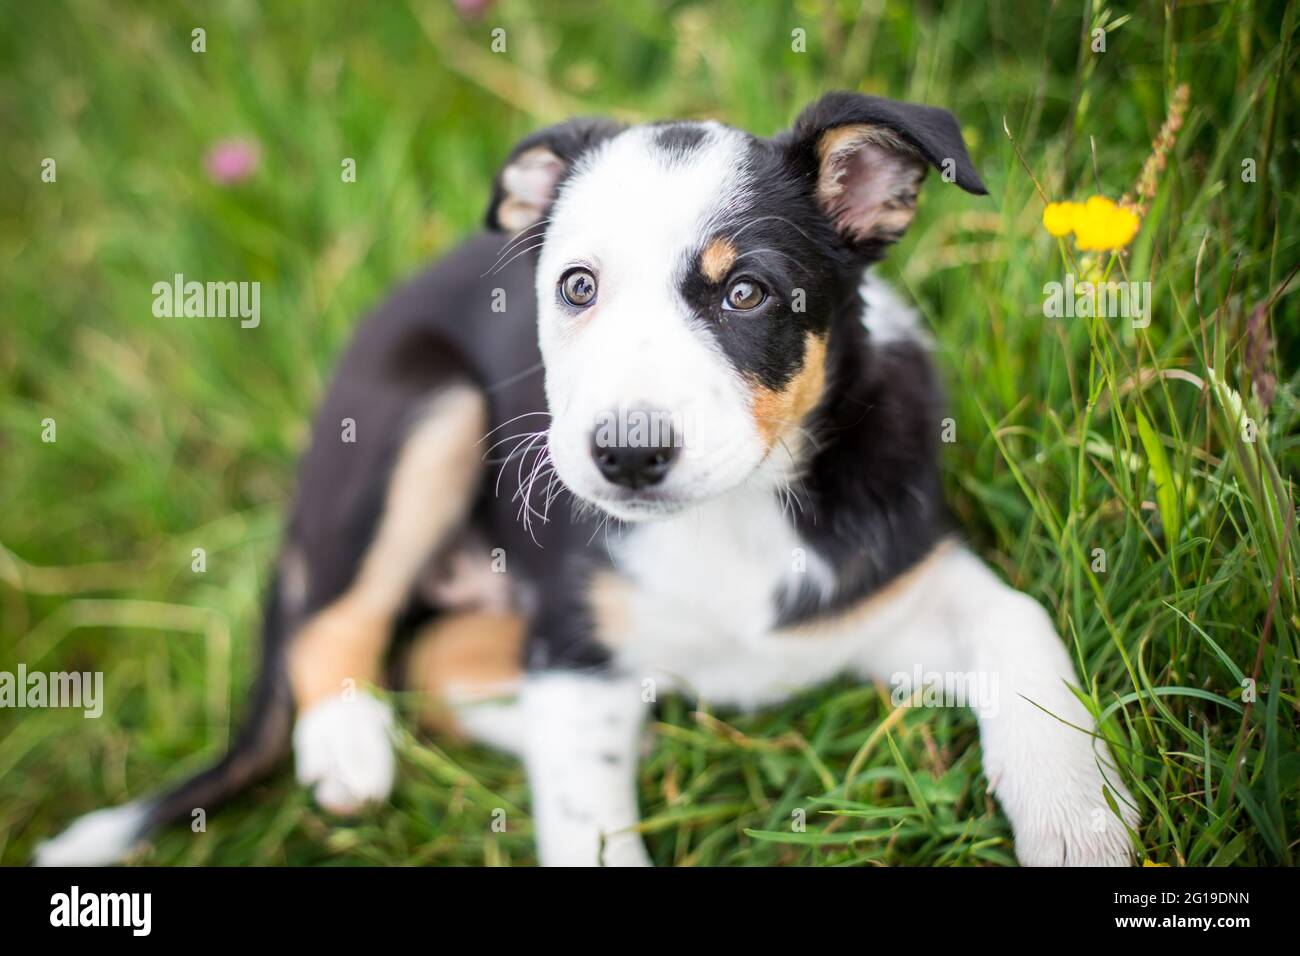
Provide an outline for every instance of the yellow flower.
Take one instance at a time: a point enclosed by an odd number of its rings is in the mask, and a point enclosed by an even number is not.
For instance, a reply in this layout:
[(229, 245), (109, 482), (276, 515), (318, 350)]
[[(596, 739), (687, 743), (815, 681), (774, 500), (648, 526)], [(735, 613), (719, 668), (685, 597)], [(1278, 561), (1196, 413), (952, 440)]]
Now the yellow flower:
[(1102, 251), (1119, 249), (1127, 245), (1135, 236), (1140, 226), (1140, 220), (1132, 209), (1118, 205), (1111, 200), (1101, 196), (1093, 196), (1084, 204), (1082, 213), (1075, 218), (1074, 230), (1078, 249), (1086, 251)]
[(1049, 203), (1044, 210), (1042, 220), (1044, 226), (1051, 235), (1058, 237), (1067, 235), (1073, 231), (1075, 218), (1083, 208), (1081, 204), (1066, 201)]
[(1073, 232), (1079, 249), (1083, 251), (1106, 251), (1122, 248), (1132, 241), (1140, 226), (1140, 220), (1135, 211), (1102, 196), (1093, 196), (1083, 203), (1065, 201), (1048, 204), (1043, 213), (1043, 225), (1051, 235), (1059, 237)]

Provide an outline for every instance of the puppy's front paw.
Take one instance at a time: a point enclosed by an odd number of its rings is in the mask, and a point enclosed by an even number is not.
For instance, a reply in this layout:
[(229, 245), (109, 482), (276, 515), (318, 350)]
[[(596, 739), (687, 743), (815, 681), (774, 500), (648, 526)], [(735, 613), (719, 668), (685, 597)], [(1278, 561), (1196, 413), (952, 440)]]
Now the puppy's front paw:
[(545, 867), (587, 867), (596, 866), (619, 867), (652, 867), (653, 863), (639, 834), (628, 830), (607, 834), (602, 842), (600, 834), (589, 827), (559, 828), (553, 826), (548, 828), (550, 837), (539, 839), (539, 863)]
[(1133, 851), (1125, 824), (1134, 828), (1139, 820), (1131, 797), (1122, 787), (1114, 796), (1124, 818), (1123, 824), (1101, 796), (1101, 782), (1097, 780), (1095, 789), (1090, 793), (1081, 788), (1072, 792), (1044, 794), (1012, 817), (1016, 856), (1022, 866), (1130, 866), (1133, 862)]
[(384, 801), (392, 789), (396, 766), (392, 741), (393, 715), (389, 706), (370, 694), (359, 692), (352, 695), (332, 697), (312, 706), (299, 717), (293, 733), (296, 773), (299, 782), (311, 788), (318, 803), (332, 813), (343, 815), (355, 813), (366, 804)]
[(606, 867), (652, 867), (653, 863), (639, 834), (631, 832), (623, 832), (606, 839), (601, 861)]

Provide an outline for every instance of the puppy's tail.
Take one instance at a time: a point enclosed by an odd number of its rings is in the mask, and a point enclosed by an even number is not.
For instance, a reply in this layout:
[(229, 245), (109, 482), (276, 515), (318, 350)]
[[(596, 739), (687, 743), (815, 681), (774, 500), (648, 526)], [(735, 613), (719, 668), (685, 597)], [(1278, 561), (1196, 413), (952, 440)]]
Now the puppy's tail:
[(254, 691), (251, 709), (230, 750), (210, 767), (160, 795), (84, 815), (56, 837), (37, 846), (33, 862), (41, 866), (95, 866), (120, 862), (138, 842), (156, 829), (192, 815), (197, 808), (208, 812), (269, 774), (288, 753), (293, 717), (293, 704), (285, 657), (287, 638), (277, 582), (273, 581), (264, 619), (262, 666)]

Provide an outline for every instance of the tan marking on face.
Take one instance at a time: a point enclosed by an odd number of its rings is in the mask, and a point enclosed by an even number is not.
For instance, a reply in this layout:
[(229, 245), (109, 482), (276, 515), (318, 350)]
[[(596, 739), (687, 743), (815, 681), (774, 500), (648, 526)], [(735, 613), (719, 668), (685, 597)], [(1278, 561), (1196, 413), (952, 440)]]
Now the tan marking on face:
[(773, 390), (754, 383), (751, 389), (751, 409), (757, 427), (770, 449), (788, 431), (792, 431), (817, 404), (825, 389), (825, 363), (826, 343), (822, 337), (809, 333), (805, 338), (804, 364), (781, 390)]
[(425, 694), (420, 713), (421, 724), (432, 731), (464, 736), (455, 719), (455, 708), (515, 693), (523, 671), (522, 652), (525, 630), (524, 620), (517, 615), (487, 612), (466, 612), (441, 617), (423, 629), (415, 638), (406, 666), (406, 677), (409, 688)]
[(473, 499), (482, 465), (478, 442), (487, 427), (486, 404), (480, 391), (468, 386), (454, 386), (439, 393), (420, 422), (409, 432), (391, 475), (379, 525), (350, 588), (303, 625), (293, 639), (288, 652), (288, 671), (299, 711), (343, 691), (349, 678), (358, 686), (379, 682), (382, 660), (395, 615), (400, 611), (428, 558), (463, 521)]
[(783, 629), (775, 632), (777, 636), (790, 637), (818, 636), (825, 631), (836, 631), (861, 625), (880, 612), (889, 604), (897, 600), (924, 577), (954, 545), (952, 539), (944, 539), (936, 544), (928, 554), (910, 568), (867, 597), (837, 613), (809, 623)]
[(738, 254), (735, 246), (728, 237), (719, 236), (712, 239), (702, 252), (700, 258), (700, 269), (703, 275), (711, 282), (717, 283), (723, 280), (736, 260)]
[(635, 589), (629, 580), (612, 571), (601, 571), (593, 575), (588, 591), (588, 603), (593, 616), (595, 638), (606, 647), (615, 648), (625, 641), (633, 623), (632, 605)]

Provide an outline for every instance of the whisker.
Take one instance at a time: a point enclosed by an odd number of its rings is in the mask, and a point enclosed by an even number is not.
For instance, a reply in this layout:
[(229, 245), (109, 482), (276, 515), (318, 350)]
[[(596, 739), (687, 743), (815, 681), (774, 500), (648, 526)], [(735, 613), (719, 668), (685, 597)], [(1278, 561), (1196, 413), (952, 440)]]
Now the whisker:
[[(492, 385), (486, 387), (486, 391), (491, 392), (496, 392), (541, 370), (544, 366), (544, 362), (538, 362), (533, 365)], [(531, 414), (550, 414), (546, 412), (530, 413)]]
[(501, 272), (517, 259), (524, 255), (542, 248), (545, 244), (545, 239), (540, 239), (533, 244), (517, 252), (507, 261), (490, 272), (489, 275), (495, 275)]
[[(533, 485), (539, 467), (548, 453), (544, 437), (545, 433), (541, 433), (543, 437), (527, 481), (523, 477), (524, 460), (528, 454), (527, 450), (521, 457), (517, 475), (519, 484), (515, 497), (520, 500), (520, 507), (516, 519), (522, 521), (522, 525), (528, 533), (534, 544), (538, 544), (531, 520), (534, 515), (541, 516), (532, 505), (531, 501)], [(529, 447), (529, 451), (537, 444), (538, 438), (534, 437)]]
[[(530, 502), (534, 496), (534, 490), (538, 482), (554, 478), (554, 468), (544, 464), (541, 468), (536, 469), (530, 477), (530, 483), (528, 497)], [(543, 489), (540, 498), (540, 506), (534, 506), (535, 513), (544, 524), (548, 522), (547, 507), (547, 496), (553, 482), (549, 482)]]
[(811, 243), (816, 244), (814, 240), (809, 236), (807, 232), (795, 223), (787, 218), (776, 214), (770, 214), (752, 219), (732, 235), (733, 240), (750, 227), (764, 221), (773, 220), (778, 220), (788, 225), (797, 231), (806, 239)]
[[(540, 518), (542, 524), (548, 523), (548, 517), (544, 499), (542, 510), (538, 511), (532, 504), (533, 494), (537, 482), (546, 472), (546, 467), (550, 460), (548, 449), (544, 448), (530, 477), (528, 492), (526, 499), (529, 503), (530, 508), (536, 516)], [(553, 476), (553, 466), (550, 471)]]
[[(593, 532), (587, 543), (588, 547), (605, 527), (611, 517), (606, 511), (598, 521), (596, 528)], [(606, 547), (608, 547), (608, 541), (606, 537)]]
[(537, 239), (538, 235), (528, 236), (532, 230), (545, 226), (551, 222), (551, 218), (547, 217), (525, 228), (504, 244), (497, 259), (489, 269), (480, 278), (487, 276), (506, 256), (511, 250), (519, 244), (530, 239)]
[[(522, 497), (531, 497), (533, 485), (539, 470), (543, 467), (547, 460), (547, 450), (544, 444), (538, 451), (527, 480), (520, 483), (515, 495), (515, 499)], [(523, 463), (521, 458), (520, 471), (522, 472)], [(525, 486), (527, 486), (527, 493), (525, 496)]]
[[(803, 503), (795, 492), (789, 478), (782, 483), (791, 503), (791, 514), (793, 518), (793, 507), (798, 507), (801, 518), (807, 516)], [(783, 438), (777, 438), (789, 458), (793, 467), (798, 468), (798, 464), (793, 453)], [(808, 491), (801, 478), (796, 475), (795, 479)], [(815, 524), (815, 513), (813, 519)]]
[(554, 501), (567, 490), (559, 479), (558, 470), (552, 466), (548, 483), (544, 493), (545, 495), (545, 501), (543, 509), (543, 513), (549, 517), (549, 512)]
[(777, 255), (783, 256), (793, 262), (805, 274), (809, 273), (807, 267), (796, 257), (781, 250), (769, 247), (749, 250), (736, 256), (734, 261), (738, 261), (749, 255), (765, 252), (773, 253)]
[(814, 451), (819, 452), (823, 450), (822, 446), (813, 432), (793, 420), (776, 418), (756, 415), (756, 419), (792, 428), (798, 431), (813, 447)]
[(494, 433), (514, 422), (526, 417), (540, 415), (545, 415), (549, 417), (550, 413), (543, 411), (534, 411), (520, 414), (493, 428), (483, 436), (479, 441), (480, 444)]
[[(609, 530), (616, 520), (611, 514), (605, 522), (604, 544), (607, 554), (611, 549), (609, 538)], [(621, 533), (623, 528), (623, 524), (620, 519), (617, 525), (618, 536), (621, 541)]]
[(523, 472), (524, 462), (527, 456), (536, 444), (540, 436), (545, 433), (536, 433), (530, 440), (527, 447), (520, 456), (517, 471), (517, 487), (522, 489), (523, 481)]
[[(521, 438), (518, 444), (516, 444), (510, 453), (501, 463), (494, 489), (494, 497), (499, 498), (501, 480), (505, 472), (505, 466), (520, 450), (526, 444), (530, 444), (540, 435), (546, 434), (543, 432), (536, 432), (534, 433), (529, 433)], [(527, 449), (524, 449), (523, 455), (527, 455)]]
[(536, 435), (545, 433), (545, 428), (544, 430), (533, 432), (529, 432), (513, 434), (496, 442), (485, 451), (484, 456), (488, 455), (496, 448), (512, 440), (520, 438), (527, 438), (536, 436)]

